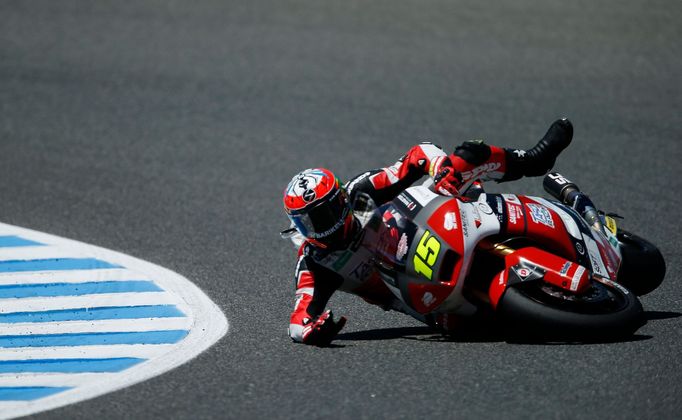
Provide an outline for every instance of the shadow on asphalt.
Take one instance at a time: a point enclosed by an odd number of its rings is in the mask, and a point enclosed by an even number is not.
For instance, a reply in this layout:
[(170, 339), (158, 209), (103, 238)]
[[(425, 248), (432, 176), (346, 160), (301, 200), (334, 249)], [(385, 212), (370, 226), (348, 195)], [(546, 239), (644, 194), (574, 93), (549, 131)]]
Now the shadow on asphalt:
[(676, 318), (682, 316), (682, 313), (677, 312), (661, 311), (644, 311), (644, 318), (648, 321), (652, 320), (656, 320)]
[[(335, 340), (344, 341), (367, 341), (403, 339), (421, 341), (450, 343), (457, 342), (461, 343), (506, 342), (510, 344), (562, 345), (600, 344), (634, 342), (648, 340), (654, 336), (639, 334), (635, 334), (625, 337), (575, 337), (568, 339), (542, 339), (505, 335), (501, 329), (493, 325), (484, 323), (477, 323), (463, 328), (453, 333), (445, 335), (427, 326), (419, 327), (400, 327), (379, 329), (342, 333), (337, 336)], [(676, 318), (682, 316), (682, 313), (659, 311), (646, 311), (643, 316), (646, 321)]]
[(449, 335), (445, 335), (427, 326), (422, 327), (401, 327), (369, 330), (345, 333), (339, 334), (335, 339), (340, 340), (365, 341), (405, 339), (421, 341), (444, 342), (491, 342), (504, 341), (502, 334), (494, 328), (487, 327), (483, 328), (466, 328)]
[(433, 335), (437, 333), (434, 330), (426, 326), (422, 327), (402, 327), (379, 329), (375, 329), (353, 332), (339, 334), (336, 338), (338, 340), (351, 340), (355, 341), (378, 340), (390, 340), (404, 338), (414, 338), (414, 336)]

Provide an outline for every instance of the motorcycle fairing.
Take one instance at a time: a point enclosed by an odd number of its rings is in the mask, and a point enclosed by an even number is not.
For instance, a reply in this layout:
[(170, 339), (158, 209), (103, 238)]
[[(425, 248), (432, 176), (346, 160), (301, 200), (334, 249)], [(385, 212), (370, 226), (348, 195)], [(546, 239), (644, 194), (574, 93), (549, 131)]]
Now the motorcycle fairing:
[[(592, 269), (594, 273), (602, 277), (614, 280), (621, 260), (619, 249), (604, 234), (588, 226), (584, 219), (571, 208), (559, 202), (538, 197), (505, 194), (499, 195), (493, 194), (486, 197), (487, 202), (496, 204), (493, 208), (503, 208), (503, 213), (498, 215), (502, 223), (502, 234), (512, 237), (526, 237), (570, 260)], [(502, 197), (505, 205), (499, 206), (498, 196)], [(521, 212), (523, 217), (518, 217)]]
[[(392, 281), (394, 294), (419, 313), (440, 312), (471, 314), (475, 309), (463, 296), (462, 287), (469, 270), (476, 245), (486, 237), (499, 234), (508, 237), (526, 237), (557, 254), (531, 254), (535, 258), (541, 258), (539, 262), (530, 260), (540, 270), (545, 270), (542, 280), (578, 293), (591, 270), (606, 278), (614, 278), (619, 259), (607, 240), (590, 228), (574, 210), (560, 203), (537, 197), (520, 196), (512, 194), (481, 194), (477, 201), (439, 196), (422, 187), (411, 187), (402, 194), (402, 199), (394, 200), (394, 206), (407, 218), (413, 219), (416, 230), (411, 234), (404, 272), (393, 274)], [(509, 283), (508, 272), (517, 263), (508, 266), (496, 282), (503, 287), (493, 294), (497, 300)], [(570, 263), (571, 274), (575, 275), (581, 266), (585, 272), (567, 281), (565, 272), (556, 277), (566, 263)], [(546, 257), (561, 267), (551, 267), (549, 276), (542, 260)], [(445, 264), (446, 255), (455, 253), (456, 258), (449, 258), (455, 261), (450, 267)], [(428, 263), (430, 276), (423, 276), (423, 263)]]
[[(497, 215), (484, 200), (474, 202), (437, 195), (425, 188), (417, 186), (409, 188), (391, 205), (406, 218), (413, 218), (413, 223), (417, 228), (411, 237), (404, 273), (395, 273), (393, 277), (387, 274), (382, 276), (387, 283), (406, 304), (422, 314), (433, 312), (457, 312), (463, 314), (471, 314), (476, 308), (462, 296), (461, 288), (467, 273), (476, 244), (485, 237), (499, 233), (499, 221)], [(415, 212), (415, 203), (422, 208)]]
[(519, 283), (533, 281), (543, 281), (556, 287), (575, 293), (581, 293), (589, 286), (590, 272), (586, 267), (535, 247), (527, 247), (515, 251), (505, 257), (505, 268), (498, 274), (490, 285), (488, 293), (492, 307), (496, 308), (501, 297), (506, 289)]
[[(594, 273), (604, 278), (616, 280), (617, 272), (622, 258), (617, 239), (608, 229), (603, 232), (590, 227), (580, 215), (573, 209), (555, 201), (537, 197), (528, 197), (544, 205), (559, 215), (567, 231), (571, 236), (575, 251), (575, 260), (584, 266), (591, 268)], [(615, 230), (615, 221), (610, 220)]]
[(383, 254), (377, 263), (383, 280), (392, 292), (407, 305), (421, 314), (432, 312), (433, 308), (445, 299), (452, 289), (440, 281), (443, 274), (442, 265), (452, 254), (449, 245), (437, 231), (427, 225), (427, 217), (445, 203), (452, 202), (449, 198), (437, 195), (426, 189), (421, 191), (416, 187), (408, 188), (386, 207), (382, 207), (382, 211), (391, 213), (393, 217), (389, 218), (384, 217), (384, 225), (388, 228), (396, 228), (399, 241), (395, 255)]
[[(465, 279), (468, 274), (476, 246), (482, 239), (500, 233), (500, 224), (498, 216), (488, 203), (485, 194), (480, 195), (478, 201), (469, 201), (458, 198), (443, 205), (429, 217), (428, 224), (435, 230), (447, 241), (451, 248), (461, 256), (452, 271), (448, 279), (444, 279), (440, 282), (450, 288), (450, 292), (438, 307), (433, 309), (439, 312), (453, 312), (465, 315), (472, 314), (475, 310), (474, 306), (463, 296), (462, 289)], [(447, 213), (458, 206), (458, 224), (457, 229), (447, 230), (448, 221)]]

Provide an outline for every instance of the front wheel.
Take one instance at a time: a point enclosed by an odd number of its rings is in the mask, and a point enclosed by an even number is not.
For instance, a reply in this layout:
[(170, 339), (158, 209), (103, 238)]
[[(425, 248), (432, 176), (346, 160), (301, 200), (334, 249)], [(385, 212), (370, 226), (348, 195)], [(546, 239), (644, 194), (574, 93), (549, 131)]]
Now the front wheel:
[(551, 285), (538, 281), (523, 284), (507, 289), (498, 304), (496, 313), (506, 331), (513, 337), (558, 341), (587, 341), (616, 339), (630, 335), (643, 325), (642, 307), (637, 297), (622, 286), (594, 281), (585, 293), (578, 295), (570, 293)]
[(662, 282), (665, 276), (666, 268), (665, 262), (662, 255), (656, 246), (644, 239), (627, 231), (619, 229), (617, 236), (620, 246), (622, 260), (617, 277), (619, 282), (638, 296), (644, 295), (656, 289)]

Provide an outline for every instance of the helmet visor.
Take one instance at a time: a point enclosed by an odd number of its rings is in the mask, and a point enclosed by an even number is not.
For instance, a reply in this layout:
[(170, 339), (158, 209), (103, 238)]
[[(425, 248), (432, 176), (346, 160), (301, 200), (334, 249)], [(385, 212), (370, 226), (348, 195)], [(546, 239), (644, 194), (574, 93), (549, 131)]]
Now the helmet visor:
[(311, 208), (305, 210), (299, 214), (289, 214), (289, 217), (301, 234), (309, 238), (314, 239), (324, 238), (332, 234), (344, 225), (345, 220), (350, 211), (350, 205), (346, 194), (344, 190), (338, 189), (330, 198)]

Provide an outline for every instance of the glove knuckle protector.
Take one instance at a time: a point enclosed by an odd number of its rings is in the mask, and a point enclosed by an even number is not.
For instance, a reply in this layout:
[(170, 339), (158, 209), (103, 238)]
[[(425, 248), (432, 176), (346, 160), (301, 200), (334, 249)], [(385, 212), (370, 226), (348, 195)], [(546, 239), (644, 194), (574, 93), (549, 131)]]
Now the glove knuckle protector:
[(492, 153), (489, 145), (485, 144), (484, 140), (470, 140), (462, 143), (461, 145), (456, 147), (454, 154), (468, 163), (472, 165), (479, 166), (488, 160)]

